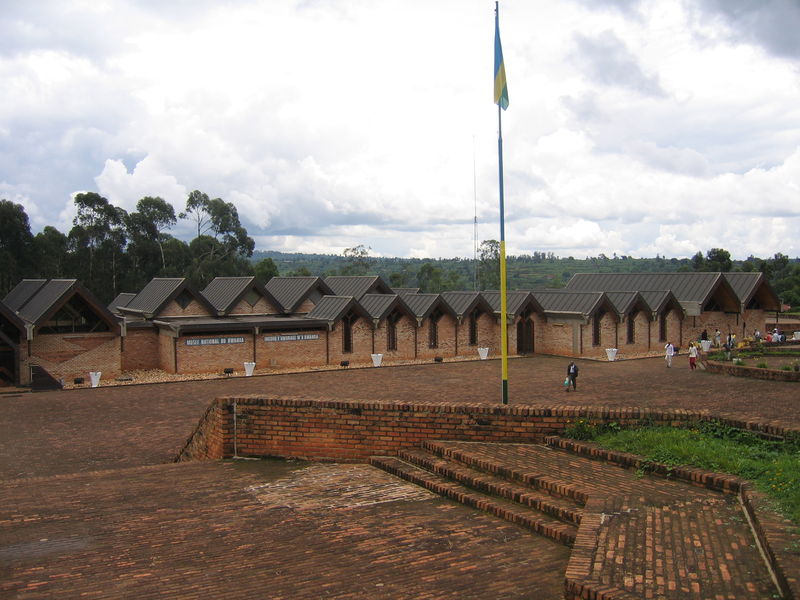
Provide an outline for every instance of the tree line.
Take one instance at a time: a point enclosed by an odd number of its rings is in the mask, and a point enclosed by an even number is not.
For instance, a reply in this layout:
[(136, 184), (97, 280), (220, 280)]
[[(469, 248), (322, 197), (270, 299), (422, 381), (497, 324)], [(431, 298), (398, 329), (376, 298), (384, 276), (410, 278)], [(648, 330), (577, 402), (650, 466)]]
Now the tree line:
[[(154, 277), (186, 277), (202, 290), (214, 277), (254, 275), (264, 282), (275, 275), (380, 275), (393, 287), (419, 288), (423, 292), (499, 289), (499, 241), (483, 240), (476, 258), (403, 258), (370, 256), (371, 248), (360, 244), (338, 254), (309, 254), (254, 250), (255, 243), (241, 223), (235, 205), (197, 190), (189, 193), (182, 211), (176, 212), (170, 203), (159, 197), (144, 197), (137, 202), (135, 211), (128, 213), (93, 191), (74, 196), (76, 214), (70, 231), (66, 234), (49, 225), (33, 236), (24, 206), (0, 199), (0, 298), (23, 278), (77, 278), (105, 303), (121, 292), (138, 292)], [(779, 253), (768, 259), (751, 256), (744, 260), (733, 260), (727, 250), (716, 247), (688, 258), (635, 258), (617, 254), (583, 258), (559, 257), (547, 252), (507, 256), (508, 288), (512, 289), (561, 288), (573, 274), (587, 272), (646, 272), (727, 271), (763, 272), (783, 302), (800, 308), (800, 261)], [(196, 236), (188, 243), (168, 233), (180, 219), (190, 222)]]
[[(251, 259), (255, 244), (241, 224), (237, 209), (233, 204), (196, 190), (189, 194), (183, 211), (177, 214), (170, 203), (159, 197), (144, 197), (138, 201), (134, 212), (127, 212), (93, 191), (74, 196), (76, 212), (71, 229), (66, 234), (49, 225), (36, 235), (32, 234), (28, 217), (22, 205), (0, 199), (0, 298), (23, 278), (77, 278), (104, 302), (110, 302), (119, 292), (137, 292), (154, 277), (186, 277), (202, 288), (215, 276), (260, 275), (264, 280), (278, 273), (270, 259), (254, 265)], [(178, 219), (187, 219), (195, 225), (196, 237), (188, 243), (167, 233), (177, 223)]]

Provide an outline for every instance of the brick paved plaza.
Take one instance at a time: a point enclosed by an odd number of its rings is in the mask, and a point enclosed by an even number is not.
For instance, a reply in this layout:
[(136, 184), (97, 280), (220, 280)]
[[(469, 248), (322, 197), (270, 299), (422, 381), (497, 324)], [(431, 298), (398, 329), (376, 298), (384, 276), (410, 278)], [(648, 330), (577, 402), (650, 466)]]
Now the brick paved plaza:
[[(569, 548), (484, 513), (450, 501), (366, 465), (340, 465), (266, 461), (171, 463), (214, 396), (256, 394), (372, 401), (496, 402), (500, 397), (499, 360), (347, 370), (247, 378), (0, 396), (0, 589), (1, 598), (254, 598), (562, 598)], [(800, 428), (800, 393), (796, 384), (733, 378), (688, 370), (681, 359), (669, 370), (660, 358), (613, 363), (582, 361), (577, 393), (564, 393), (562, 383), (567, 360), (538, 356), (510, 361), (511, 404), (682, 408)]]

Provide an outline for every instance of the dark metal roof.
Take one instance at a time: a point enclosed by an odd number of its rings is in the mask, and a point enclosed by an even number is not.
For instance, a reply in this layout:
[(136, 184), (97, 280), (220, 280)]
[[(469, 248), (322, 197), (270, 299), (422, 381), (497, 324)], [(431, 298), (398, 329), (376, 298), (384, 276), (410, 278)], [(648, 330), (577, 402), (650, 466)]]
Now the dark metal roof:
[(42, 286), (37, 291), (17, 312), (20, 317), (26, 321), (36, 324), (56, 304), (69, 293), (78, 281), (74, 279), (54, 279), (48, 281)]
[(453, 310), (456, 315), (460, 318), (478, 308), (485, 312), (490, 314), (494, 313), (492, 307), (483, 296), (480, 292), (470, 291), (451, 291), (440, 294), (444, 300)]
[(394, 293), (388, 285), (378, 276), (327, 276), (324, 282), (333, 290), (333, 294), (339, 296), (352, 296), (359, 300), (367, 293), (378, 294), (390, 294)]
[[(80, 297), (93, 312), (113, 330), (118, 326), (118, 321), (108, 309), (97, 301), (93, 294), (74, 279), (53, 279), (45, 281), (44, 285), (35, 285), (27, 288), (28, 290), (36, 288), (34, 292), (17, 311), (12, 311), (8, 306), (9, 312), (14, 312), (16, 318), (27, 323), (38, 325), (49, 318), (74, 296)], [(16, 297), (22, 297), (22, 293)]]
[(327, 321), (311, 319), (304, 316), (296, 317), (289, 317), (270, 315), (243, 315), (217, 318), (209, 317), (192, 317), (168, 318), (158, 319), (148, 324), (171, 329), (181, 335), (185, 334), (219, 332), (217, 333), (251, 331), (257, 328), (261, 331), (289, 331), (294, 330), (327, 328)]
[(573, 291), (629, 291), (652, 290), (671, 290), (680, 302), (690, 302), (705, 303), (723, 278), (721, 273), (713, 272), (705, 273), (624, 273), (620, 274), (588, 273), (574, 274), (566, 285), (566, 289)]
[(255, 277), (215, 277), (201, 292), (204, 297), (219, 311), (225, 313), (251, 285), (255, 281)]
[(421, 321), (426, 318), (438, 308), (454, 317), (456, 316), (449, 304), (445, 302), (441, 295), (432, 293), (423, 293), (419, 294), (410, 294), (402, 298), (417, 319)]
[(17, 311), (48, 281), (45, 279), (23, 279), (6, 295), (2, 302), (13, 312)]
[(255, 277), (218, 277), (212, 280), (209, 284), (201, 293), (218, 312), (226, 314), (233, 310), (242, 298), (252, 289), (277, 308), (280, 308), (280, 304)]
[(334, 295), (329, 286), (319, 277), (309, 276), (287, 277), (280, 276), (271, 278), (267, 283), (265, 287), (268, 292), (274, 297), (286, 313), (291, 313), (295, 311), (315, 288), (322, 295)]
[(760, 272), (747, 273), (743, 272), (737, 272), (735, 273), (724, 273), (725, 278), (731, 286), (743, 306), (745, 306), (758, 294), (763, 308), (767, 310), (780, 310), (780, 301), (777, 295), (767, 281), (766, 277)]
[[(542, 307), (530, 292), (516, 290), (507, 292), (507, 314), (514, 317), (529, 309), (538, 312), (545, 312)], [(499, 314), (501, 311), (501, 293), (498, 291), (484, 291), (480, 292), (492, 308), (494, 312)]]
[(366, 294), (361, 298), (359, 302), (364, 309), (369, 313), (372, 318), (379, 321), (385, 318), (395, 310), (398, 310), (414, 318), (414, 314), (408, 306), (398, 294)]
[(607, 291), (606, 295), (614, 307), (617, 313), (621, 316), (635, 312), (637, 308), (641, 310), (650, 311), (650, 306), (645, 300), (639, 292), (622, 291)]
[(417, 294), (420, 292), (420, 288), (392, 288), (392, 292), (393, 292), (402, 296), (412, 294)]
[(327, 295), (322, 297), (317, 305), (306, 316), (307, 318), (321, 320), (330, 323), (335, 323), (352, 311), (359, 316), (371, 321), (371, 316), (358, 302), (353, 296), (343, 296)]
[(638, 292), (653, 313), (661, 313), (668, 307), (673, 306), (680, 309), (681, 307), (677, 299), (671, 291), (667, 290), (642, 290)]
[(120, 314), (118, 310), (117, 310), (120, 306), (124, 307), (137, 295), (134, 293), (121, 293), (107, 306), (108, 310), (115, 314)]
[(607, 302), (612, 306), (603, 292), (576, 292), (564, 290), (533, 290), (531, 293), (541, 305), (545, 312), (579, 314), (585, 316), (591, 315), (603, 302)]
[(183, 278), (154, 278), (123, 308), (153, 315), (157, 314), (159, 309), (168, 302), (169, 298), (181, 288), (187, 281)]

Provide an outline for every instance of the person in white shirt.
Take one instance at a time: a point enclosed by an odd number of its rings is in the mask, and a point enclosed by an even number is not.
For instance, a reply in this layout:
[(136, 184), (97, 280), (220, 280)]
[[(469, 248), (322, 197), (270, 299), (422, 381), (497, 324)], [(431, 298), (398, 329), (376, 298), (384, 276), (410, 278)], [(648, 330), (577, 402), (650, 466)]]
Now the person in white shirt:
[(671, 368), (672, 363), (672, 359), (674, 355), (674, 347), (671, 342), (668, 342), (665, 347), (665, 359), (667, 364), (667, 368)]
[(696, 369), (696, 362), (698, 354), (697, 348), (694, 343), (690, 343), (689, 348), (689, 367), (692, 371)]

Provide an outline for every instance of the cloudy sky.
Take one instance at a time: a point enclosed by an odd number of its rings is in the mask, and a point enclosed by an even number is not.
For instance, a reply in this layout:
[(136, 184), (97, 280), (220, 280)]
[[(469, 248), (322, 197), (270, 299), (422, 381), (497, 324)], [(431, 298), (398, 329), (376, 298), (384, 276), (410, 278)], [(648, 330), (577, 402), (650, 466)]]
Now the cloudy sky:
[[(481, 239), (498, 238), (497, 107), (492, 104), (494, 1), (479, 0), (0, 0), (0, 197), (24, 204), (36, 232), (49, 223), (67, 233), (73, 216), (72, 194), (94, 190), (129, 211), (142, 196), (159, 195), (180, 209), (193, 188), (234, 203), (259, 249), (336, 253), (360, 243), (371, 247), (373, 256), (472, 257), (475, 205)], [(510, 255), (544, 250), (559, 255), (687, 256), (719, 246), (738, 258), (800, 252), (800, 2), (788, 0), (502, 0), (500, 18), (511, 106), (503, 115), (507, 250)], [(192, 226), (183, 222), (172, 233), (189, 238)]]

